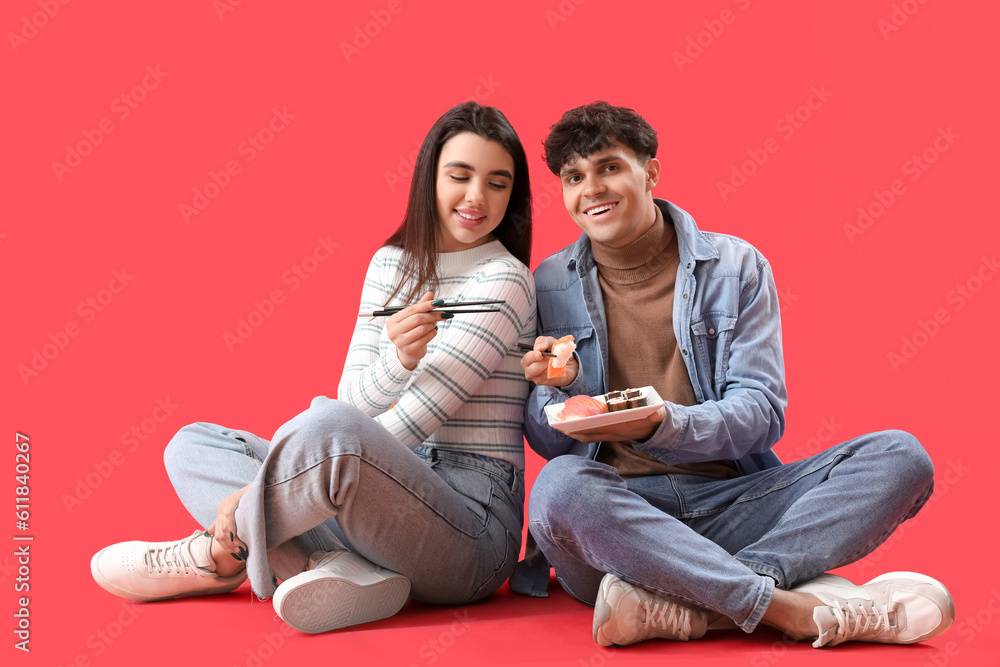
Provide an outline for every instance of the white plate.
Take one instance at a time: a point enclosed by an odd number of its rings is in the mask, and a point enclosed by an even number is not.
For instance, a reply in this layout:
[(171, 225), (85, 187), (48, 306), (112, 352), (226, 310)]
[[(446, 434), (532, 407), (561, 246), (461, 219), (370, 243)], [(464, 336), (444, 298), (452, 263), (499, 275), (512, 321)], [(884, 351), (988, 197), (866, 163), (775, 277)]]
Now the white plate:
[[(640, 407), (570, 420), (559, 420), (556, 416), (562, 411), (564, 404), (549, 405), (544, 408), (550, 426), (563, 433), (574, 432), (596, 428), (644, 418), (654, 413), (663, 405), (663, 400), (652, 386), (639, 388), (647, 392), (647, 405)], [(604, 403), (604, 397), (603, 395), (593, 397)]]

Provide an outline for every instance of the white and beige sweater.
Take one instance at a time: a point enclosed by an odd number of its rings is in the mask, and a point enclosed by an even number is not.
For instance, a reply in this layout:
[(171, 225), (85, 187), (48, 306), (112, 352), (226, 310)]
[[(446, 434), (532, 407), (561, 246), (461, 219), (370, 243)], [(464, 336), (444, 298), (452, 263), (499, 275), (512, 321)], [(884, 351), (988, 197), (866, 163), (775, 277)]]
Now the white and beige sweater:
[[(532, 343), (535, 337), (535, 294), (532, 273), (495, 240), (470, 250), (438, 254), (438, 284), (434, 287), (435, 297), (449, 302), (503, 299), (499, 312), (468, 314), (441, 321), (424, 357), (414, 371), (404, 369), (386, 332), (385, 318), (360, 318), (354, 330), (337, 396), (371, 416), (410, 448), (422, 445), (479, 454), (505, 460), (524, 470), (523, 406), (530, 389), (519, 364), (523, 353), (516, 349), (517, 342)], [(378, 250), (371, 261), (362, 290), (360, 312), (370, 312), (388, 305), (401, 304), (408, 285), (394, 299), (394, 304), (385, 304), (396, 284), (402, 249), (388, 246)]]

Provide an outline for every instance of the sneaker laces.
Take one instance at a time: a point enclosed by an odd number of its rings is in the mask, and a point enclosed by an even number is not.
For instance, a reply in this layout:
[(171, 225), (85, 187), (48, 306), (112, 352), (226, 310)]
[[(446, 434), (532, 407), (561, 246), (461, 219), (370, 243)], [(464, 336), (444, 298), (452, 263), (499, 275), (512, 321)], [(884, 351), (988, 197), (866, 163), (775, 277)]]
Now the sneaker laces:
[(187, 538), (178, 541), (158, 543), (150, 543), (145, 555), (147, 565), (158, 574), (182, 574), (186, 575), (189, 571), (193, 571), (197, 574), (204, 574), (203, 568), (198, 566), (191, 551), (191, 547), (194, 540), (204, 534), (199, 532)]
[(658, 626), (669, 636), (684, 640), (689, 638), (692, 631), (690, 610), (682, 606), (663, 599), (654, 599), (641, 602), (640, 606), (646, 613), (642, 624), (648, 626)]
[(837, 629), (834, 637), (827, 645), (835, 645), (846, 641), (871, 639), (884, 634), (894, 633), (896, 628), (894, 622), (890, 621), (890, 614), (896, 615), (895, 609), (890, 609), (891, 603), (887, 601), (881, 605), (870, 603), (853, 606), (850, 600), (845, 600), (841, 604), (829, 607), (837, 623)]

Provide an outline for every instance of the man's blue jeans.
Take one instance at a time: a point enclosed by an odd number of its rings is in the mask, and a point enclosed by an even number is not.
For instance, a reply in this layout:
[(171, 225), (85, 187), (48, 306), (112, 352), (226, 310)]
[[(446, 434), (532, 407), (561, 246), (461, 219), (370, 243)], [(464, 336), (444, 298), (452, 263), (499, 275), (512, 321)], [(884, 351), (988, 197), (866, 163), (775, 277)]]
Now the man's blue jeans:
[(874, 550), (904, 521), (913, 517), (932, 494), (934, 465), (914, 436), (901, 431), (886, 431), (858, 437), (803, 460), (729, 480), (687, 475), (663, 475), (623, 479), (609, 466), (580, 456), (562, 455), (547, 462), (530, 490), (529, 529), (564, 589), (579, 600), (592, 605), (605, 572), (685, 605), (720, 612), (751, 633), (768, 607), (774, 588), (787, 589), (831, 569), (854, 562)]
[(422, 447), (411, 451), (377, 422), (346, 403), (317, 396), (309, 408), (280, 427), (270, 442), (247, 432), (201, 423), (182, 428), (164, 451), (166, 468), (179, 498), (203, 528), (214, 522), (220, 502), (238, 489), (250, 484), (235, 513), (239, 536), (248, 546), (247, 570), (254, 592), (268, 598), (274, 592), (275, 576), (285, 579), (304, 570), (312, 551), (347, 548), (377, 564), (408, 576), (413, 597), (431, 603), (462, 604), (486, 597), (505, 581), (516, 564), (521, 542), (524, 492), (523, 474), (510, 463), (486, 456)]

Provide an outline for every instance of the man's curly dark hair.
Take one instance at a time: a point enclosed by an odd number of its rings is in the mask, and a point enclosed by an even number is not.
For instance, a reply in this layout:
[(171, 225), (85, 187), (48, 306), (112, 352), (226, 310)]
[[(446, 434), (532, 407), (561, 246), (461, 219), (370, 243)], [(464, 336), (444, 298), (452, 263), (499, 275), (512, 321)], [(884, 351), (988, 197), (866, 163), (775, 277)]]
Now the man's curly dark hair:
[(655, 157), (658, 145), (656, 132), (643, 117), (631, 109), (613, 106), (604, 100), (568, 110), (557, 123), (552, 126), (544, 144), (546, 165), (557, 177), (563, 166), (577, 157), (583, 157), (606, 148), (617, 142), (631, 149), (642, 162)]

